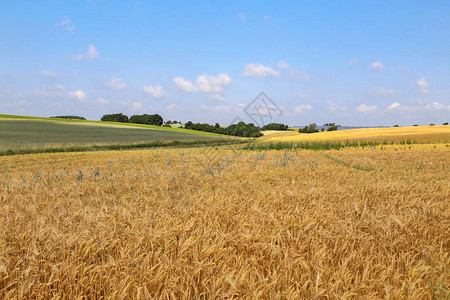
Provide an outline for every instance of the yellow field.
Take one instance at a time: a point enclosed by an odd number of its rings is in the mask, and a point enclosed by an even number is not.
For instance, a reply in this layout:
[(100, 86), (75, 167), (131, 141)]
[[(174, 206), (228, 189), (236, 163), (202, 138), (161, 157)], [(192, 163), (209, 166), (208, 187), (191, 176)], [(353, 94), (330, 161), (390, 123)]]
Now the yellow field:
[(245, 298), (250, 299), (371, 299), (378, 298), (401, 299), (431, 299), (433, 292), (446, 296), (450, 279), (448, 267), (450, 244), (450, 204), (449, 147), (444, 144), (427, 145), (389, 146), (323, 151), (273, 151), (263, 152), (205, 149), (142, 150), (138, 151), (48, 154), (0, 157), (0, 298), (28, 299), (33, 298), (97, 299), (102, 297), (118, 299), (199, 299)]
[(419, 142), (450, 142), (450, 126), (446, 125), (442, 125), (438, 126), (419, 126), (401, 127), (379, 128), (370, 128), (343, 130), (328, 132), (320, 132), (311, 134), (307, 134), (290, 131), (279, 133), (274, 133), (262, 137), (261, 140), (265, 142), (294, 142), (317, 141), (353, 141), (357, 140), (372, 141), (382, 141), (396, 142), (409, 140)]

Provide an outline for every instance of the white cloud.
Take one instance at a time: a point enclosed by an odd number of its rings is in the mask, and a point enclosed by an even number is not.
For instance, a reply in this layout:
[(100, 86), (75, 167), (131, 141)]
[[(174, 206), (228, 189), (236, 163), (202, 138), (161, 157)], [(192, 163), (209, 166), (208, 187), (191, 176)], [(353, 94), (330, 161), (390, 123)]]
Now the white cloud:
[(223, 91), (223, 87), (229, 85), (231, 81), (231, 77), (229, 77), (227, 73), (222, 73), (215, 76), (210, 76), (205, 74), (198, 76), (196, 80), (197, 84), (201, 91), (206, 92), (215, 92), (213, 93), (221, 92)]
[(76, 99), (81, 102), (85, 102), (87, 98), (87, 96), (85, 92), (81, 90), (76, 90), (76, 91), (68, 93), (69, 97)]
[(54, 78), (58, 77), (55, 75), (57, 74), (55, 74), (52, 72), (48, 70), (43, 70), (45, 71), (41, 71), (40, 74), (45, 77)]
[(379, 61), (371, 63), (371, 69), (375, 71), (382, 71), (386, 69), (385, 65), (382, 62)]
[(309, 104), (302, 104), (300, 105), (295, 107), (294, 110), (296, 113), (303, 114), (307, 112), (308, 111), (312, 110), (312, 106)]
[(297, 97), (301, 99), (307, 98), (309, 96), (305, 94), (297, 94)]
[(104, 87), (105, 86), (112, 89), (119, 90), (124, 89), (126, 86), (126, 84), (119, 78), (112, 76), (111, 79), (104, 83)]
[(155, 86), (142, 86), (144, 92), (156, 98), (160, 98), (165, 96), (165, 92), (162, 86), (161, 85), (157, 85)]
[(373, 112), (373, 111), (377, 110), (378, 107), (376, 105), (372, 106), (369, 106), (365, 104), (362, 104), (356, 108), (357, 111), (365, 113), (369, 112)]
[(221, 105), (210, 107), (205, 105), (201, 105), (201, 108), (205, 110), (207, 110), (213, 112), (229, 112), (231, 110), (231, 106), (227, 106)]
[(418, 104), (420, 105), (414, 106), (410, 106), (401, 104), (397, 102), (392, 103), (391, 105), (386, 108), (386, 111), (388, 111), (395, 112), (393, 111), (402, 112), (406, 112), (410, 113), (411, 112), (422, 113), (426, 111), (432, 112), (449, 111), (450, 111), (450, 105), (446, 105), (439, 103), (435, 101), (435, 102), (430, 103), (422, 106), (422, 102)]
[(381, 97), (393, 95), (395, 94), (395, 90), (394, 89), (378, 88), (373, 88), (371, 91), (372, 95), (375, 96), (381, 96)]
[(98, 103), (104, 104), (108, 104), (109, 102), (109, 101), (103, 98), (100, 97), (96, 99)]
[(231, 81), (231, 77), (226, 73), (221, 73), (214, 76), (210, 75), (202, 74), (204, 75), (199, 75), (196, 79), (196, 86), (192, 82), (181, 77), (177, 77), (173, 78), (174, 83), (176, 84), (179, 89), (189, 92), (197, 92), (199, 91), (207, 93), (215, 93), (222, 92), (225, 86), (229, 85)]
[(242, 22), (246, 22), (247, 21), (245, 13), (241, 12), (240, 11), (237, 15), (237, 16)]
[(244, 67), (244, 71), (243, 76), (246, 77), (254, 78), (275, 77), (279, 77), (280, 73), (272, 68), (273, 67), (265, 66), (260, 63), (250, 63), (252, 64), (248, 64)]
[(425, 105), (425, 109), (430, 110), (437, 110), (435, 111), (445, 110), (450, 111), (450, 105), (447, 105), (447, 106), (437, 102), (433, 102), (430, 104)]
[(188, 92), (196, 92), (199, 90), (198, 87), (194, 86), (191, 81), (185, 80), (184, 78), (180, 77), (174, 77), (173, 80), (177, 87), (182, 90)]
[(118, 103), (123, 106), (126, 107), (129, 111), (134, 112), (143, 111), (144, 107), (143, 103), (139, 102), (135, 102), (130, 100), (125, 100), (127, 101), (119, 101)]
[(171, 104), (167, 106), (167, 110), (183, 110), (184, 108), (178, 104), (174, 103), (175, 104)]
[(290, 65), (286, 62), (282, 60), (281, 59), (278, 63), (278, 67), (281, 69), (289, 69), (290, 67)]
[(394, 110), (398, 109), (401, 105), (401, 104), (397, 102), (394, 102), (385, 109), (387, 110)]
[(225, 100), (224, 97), (219, 94), (210, 94), (209, 97), (212, 100), (219, 101), (223, 101)]
[(61, 26), (65, 27), (68, 32), (73, 32), (75, 31), (75, 27), (72, 23), (70, 19), (65, 16), (66, 17), (63, 17), (59, 24)]
[(70, 58), (73, 60), (90, 60), (98, 58), (100, 54), (93, 45), (88, 45), (88, 50), (86, 53), (77, 55)]
[(429, 84), (425, 79), (425, 77), (423, 77), (415, 83), (419, 88), (420, 92), (424, 94), (428, 94), (429, 93), (428, 86), (429, 88)]
[(358, 65), (359, 59), (357, 58), (352, 58), (352, 59), (348, 61), (348, 64), (352, 66), (356, 65), (357, 63)]
[[(87, 103), (87, 94), (84, 90), (67, 91), (66, 85), (58, 84), (53, 85), (44, 85), (37, 89), (36, 88), (36, 93), (41, 96), (45, 99), (57, 98), (58, 99), (68, 99), (66, 98), (74, 99), (82, 103)], [(101, 103), (98, 99), (96, 100)]]

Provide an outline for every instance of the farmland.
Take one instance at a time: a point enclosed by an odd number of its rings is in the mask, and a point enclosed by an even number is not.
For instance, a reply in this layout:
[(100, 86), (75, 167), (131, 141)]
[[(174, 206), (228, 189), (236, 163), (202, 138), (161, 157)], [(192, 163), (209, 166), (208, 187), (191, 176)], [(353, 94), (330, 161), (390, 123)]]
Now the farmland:
[(355, 141), (394, 142), (407, 141), (423, 143), (438, 142), (438, 143), (450, 141), (450, 126), (446, 125), (437, 125), (433, 126), (422, 126), (392, 127), (368, 128), (343, 130), (328, 132), (327, 131), (310, 134), (299, 133), (296, 131), (277, 132), (272, 132), (261, 139), (265, 142), (289, 142), (293, 143), (300, 142), (314, 142), (349, 141)]
[(87, 147), (93, 145), (118, 145), (149, 144), (158, 142), (162, 144), (174, 142), (194, 143), (201, 140), (203, 143), (212, 142), (226, 138), (222, 136), (211, 134), (200, 133), (190, 130), (143, 125), (122, 125), (118, 123), (109, 123), (103, 124), (99, 122), (57, 120), (45, 119), (29, 119), (7, 118), (0, 118), (0, 151), (14, 150), (55, 148), (74, 147)]
[(340, 150), (250, 151), (236, 147), (217, 147), (190, 149), (161, 149), (75, 153), (40, 154), (0, 157), (0, 229), (0, 298), (99, 298), (104, 297), (134, 299), (246, 298), (251, 299), (366, 298), (425, 299), (447, 295), (449, 280), (450, 221), (449, 152), (448, 141), (442, 143), (391, 145), (345, 148)]

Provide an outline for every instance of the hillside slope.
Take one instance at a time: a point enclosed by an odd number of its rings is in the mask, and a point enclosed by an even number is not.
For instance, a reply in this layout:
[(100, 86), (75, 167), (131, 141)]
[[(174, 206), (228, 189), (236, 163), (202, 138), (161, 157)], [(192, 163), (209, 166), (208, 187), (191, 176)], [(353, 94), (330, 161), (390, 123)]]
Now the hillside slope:
[(135, 126), (123, 125), (119, 123), (110, 123), (104, 124), (100, 122), (72, 121), (54, 119), (0, 118), (0, 150), (38, 149), (53, 147), (89, 146), (94, 145), (116, 145), (121, 144), (126, 145), (133, 144), (152, 143), (156, 142), (165, 143), (181, 142), (192, 143), (199, 141), (206, 143), (230, 138), (225, 136), (212, 134), (205, 134), (190, 130), (167, 128), (147, 125)]

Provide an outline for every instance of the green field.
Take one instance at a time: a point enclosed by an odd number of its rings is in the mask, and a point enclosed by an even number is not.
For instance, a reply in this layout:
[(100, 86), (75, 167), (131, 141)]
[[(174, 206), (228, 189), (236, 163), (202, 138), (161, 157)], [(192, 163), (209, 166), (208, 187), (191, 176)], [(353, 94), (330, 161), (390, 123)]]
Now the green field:
[(4, 152), (10, 150), (40, 149), (76, 147), (85, 147), (95, 145), (132, 145), (137, 144), (150, 146), (155, 145), (195, 144), (196, 142), (207, 143), (215, 143), (220, 140), (227, 139), (229, 137), (211, 134), (207, 135), (195, 132), (190, 130), (166, 128), (162, 127), (155, 129), (147, 125), (131, 126), (108, 122), (104, 124), (100, 122), (79, 121), (75, 122), (63, 120), (40, 119), (30, 118), (0, 118), (0, 151)]
[(107, 125), (131, 127), (138, 128), (153, 129), (169, 131), (185, 133), (189, 133), (214, 136), (219, 136), (214, 133), (198, 131), (188, 129), (180, 128), (180, 126), (167, 127), (152, 125), (141, 124), (129, 123), (121, 123), (105, 121), (86, 120), (72, 119), (49, 118), (43, 117), (22, 116), (18, 115), (10, 115), (0, 114), (0, 119), (30, 120), (51, 121), (64, 122), (72, 124), (99, 125), (103, 126)]

